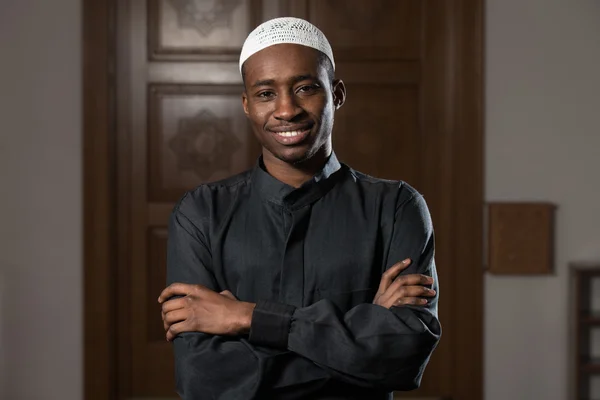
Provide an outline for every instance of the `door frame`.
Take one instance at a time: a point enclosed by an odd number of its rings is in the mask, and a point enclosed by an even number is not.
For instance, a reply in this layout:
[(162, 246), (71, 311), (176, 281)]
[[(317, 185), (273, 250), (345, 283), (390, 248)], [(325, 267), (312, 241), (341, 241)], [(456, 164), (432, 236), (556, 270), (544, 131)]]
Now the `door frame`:
[[(118, 398), (118, 339), (117, 286), (118, 234), (117, 227), (118, 181), (117, 172), (116, 53), (117, 0), (83, 0), (83, 87), (84, 265), (84, 399), (89, 400), (110, 400)], [(456, 350), (455, 369), (461, 372), (454, 381), (456, 398), (462, 400), (481, 400), (483, 396), (483, 248), (484, 163), (483, 94), (483, 0), (452, 0), (452, 31), (454, 36), (453, 57), (456, 62), (450, 71), (459, 90), (455, 90), (449, 100), (455, 104), (453, 119), (453, 140), (449, 141), (448, 151), (461, 157), (452, 157), (454, 176), (450, 195), (456, 212), (455, 233), (464, 240), (454, 249), (455, 281), (468, 290), (456, 291), (455, 310), (460, 310), (453, 322), (459, 326), (453, 345)]]
[(117, 359), (116, 290), (117, 241), (116, 210), (117, 181), (115, 164), (116, 158), (116, 95), (116, 12), (117, 0), (83, 0), (82, 52), (83, 56), (83, 170), (84, 274), (84, 317), (84, 399), (89, 400), (117, 400)]

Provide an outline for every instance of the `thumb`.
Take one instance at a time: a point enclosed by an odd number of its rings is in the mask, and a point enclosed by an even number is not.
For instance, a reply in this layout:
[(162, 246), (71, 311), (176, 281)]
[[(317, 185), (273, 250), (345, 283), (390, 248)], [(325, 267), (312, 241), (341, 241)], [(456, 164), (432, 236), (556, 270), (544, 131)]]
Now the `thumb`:
[(378, 294), (383, 294), (389, 287), (396, 278), (400, 273), (400, 272), (404, 270), (410, 265), (412, 260), (409, 258), (395, 264), (383, 273), (378, 291)]

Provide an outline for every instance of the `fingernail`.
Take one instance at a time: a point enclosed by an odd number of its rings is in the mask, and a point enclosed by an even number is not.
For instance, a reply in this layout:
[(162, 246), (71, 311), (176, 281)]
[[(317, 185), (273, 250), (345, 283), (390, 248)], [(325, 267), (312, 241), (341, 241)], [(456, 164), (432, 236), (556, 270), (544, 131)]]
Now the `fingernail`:
[(406, 259), (401, 262), (405, 265), (409, 263), (410, 261), (410, 259)]

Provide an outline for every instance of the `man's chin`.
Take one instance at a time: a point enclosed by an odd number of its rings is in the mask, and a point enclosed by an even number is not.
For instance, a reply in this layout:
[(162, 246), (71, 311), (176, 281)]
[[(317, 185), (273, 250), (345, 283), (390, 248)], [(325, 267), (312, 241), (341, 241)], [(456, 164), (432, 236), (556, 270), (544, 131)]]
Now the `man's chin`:
[(289, 154), (281, 153), (275, 155), (278, 159), (288, 164), (296, 166), (301, 164), (305, 162), (311, 158), (309, 152), (301, 152)]
[(277, 151), (273, 151), (274, 149), (266, 148), (274, 157), (283, 162), (289, 165), (297, 167), (308, 162), (319, 153), (319, 149), (311, 145), (307, 145), (303, 146), (298, 146), (286, 148), (278, 148)]

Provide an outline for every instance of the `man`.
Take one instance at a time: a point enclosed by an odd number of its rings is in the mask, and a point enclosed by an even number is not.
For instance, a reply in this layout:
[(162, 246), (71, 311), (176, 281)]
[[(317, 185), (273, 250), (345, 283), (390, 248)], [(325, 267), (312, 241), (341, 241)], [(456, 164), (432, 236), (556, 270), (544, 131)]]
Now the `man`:
[(254, 169), (220, 182), (202, 185), (186, 194), (175, 208), (170, 219), (168, 253), (168, 286), (160, 295), (164, 325), (175, 352), (177, 392), (185, 399), (390, 399), (392, 390), (410, 390), (418, 387), (427, 362), (438, 342), (442, 331), (437, 317), (437, 289), (433, 231), (429, 213), (422, 196), (404, 182), (380, 180), (360, 173), (339, 162), (332, 150), (332, 131), (335, 111), (345, 103), (346, 90), (342, 81), (334, 78), (335, 63), (330, 45), (321, 31), (303, 19), (281, 18), (265, 22), (249, 35), (242, 49), (239, 66), (244, 80), (243, 108), (264, 151)]

